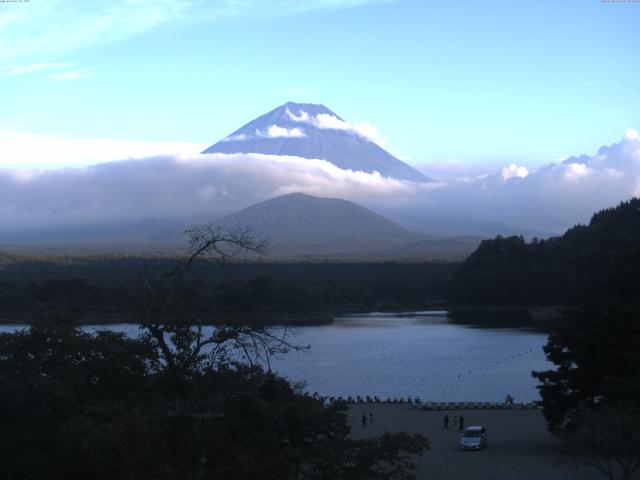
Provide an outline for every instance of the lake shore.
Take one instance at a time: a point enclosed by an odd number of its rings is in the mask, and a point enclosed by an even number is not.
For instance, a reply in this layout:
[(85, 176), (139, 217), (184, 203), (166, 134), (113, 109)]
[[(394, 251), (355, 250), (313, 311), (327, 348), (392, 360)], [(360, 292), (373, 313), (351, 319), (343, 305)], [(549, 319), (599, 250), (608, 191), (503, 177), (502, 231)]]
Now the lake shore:
[[(414, 458), (418, 479), (439, 480), (471, 479), (478, 480), (574, 480), (598, 480), (602, 475), (587, 467), (576, 469), (564, 467), (558, 463), (562, 456), (561, 443), (547, 431), (545, 421), (541, 411), (536, 409), (486, 410), (432, 411), (416, 410), (406, 404), (356, 404), (349, 407), (348, 417), (354, 438), (364, 438), (378, 436), (385, 432), (421, 433), (429, 440), (430, 449), (421, 456)], [(458, 446), (459, 430), (450, 423), (448, 430), (443, 430), (442, 426), (445, 413), (452, 419), (456, 415), (465, 417), (465, 426), (478, 425), (484, 426), (488, 433), (488, 447), (481, 451), (462, 452)], [(373, 424), (362, 429), (361, 417), (364, 412), (373, 414)]]
[[(561, 317), (562, 311), (565, 307), (552, 305), (530, 306), (504, 306), (498, 305), (462, 306), (439, 304), (431, 304), (421, 307), (396, 305), (392, 307), (378, 309), (377, 312), (388, 314), (408, 314), (420, 311), (447, 311), (453, 323), (502, 328), (508, 327), (521, 328), (529, 327), (544, 330), (556, 324)], [(353, 315), (364, 315), (370, 313), (351, 309), (345, 309), (338, 311), (282, 312), (247, 311), (215, 312), (191, 313), (190, 317), (202, 319), (202, 325), (219, 325), (233, 323), (245, 323), (274, 326), (293, 326), (326, 325), (333, 323), (336, 318)], [(111, 325), (125, 323), (134, 324), (138, 322), (135, 316), (127, 313), (112, 313), (98, 311), (82, 313), (77, 320), (77, 325)], [(0, 325), (18, 324), (29, 325), (42, 318), (46, 317), (46, 313), (17, 313), (0, 317)]]
[[(324, 312), (292, 313), (238, 312), (217, 312), (209, 314), (190, 314), (189, 318), (196, 319), (200, 318), (203, 326), (213, 326), (231, 324), (244, 324), (274, 326), (306, 326), (327, 325), (333, 323), (336, 314)], [(136, 324), (140, 323), (135, 315), (117, 313), (111, 314), (100, 312), (83, 314), (77, 319), (76, 324), (81, 326), (129, 324)], [(33, 314), (18, 314), (0, 317), (0, 325), (21, 325), (28, 326), (39, 320), (46, 318), (46, 314), (41, 315)]]

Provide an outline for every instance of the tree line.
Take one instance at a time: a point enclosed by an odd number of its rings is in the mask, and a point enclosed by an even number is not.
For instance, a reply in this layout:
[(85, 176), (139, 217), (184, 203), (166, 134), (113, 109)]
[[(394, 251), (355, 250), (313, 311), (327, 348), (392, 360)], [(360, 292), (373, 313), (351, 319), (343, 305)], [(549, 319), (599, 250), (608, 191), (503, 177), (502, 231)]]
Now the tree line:
[[(199, 259), (192, 267), (193, 275), (182, 283), (180, 300), (191, 313), (206, 316), (212, 321), (225, 322), (237, 314), (247, 318), (253, 316), (281, 322), (329, 321), (332, 315), (342, 312), (422, 308), (426, 305), (442, 303), (446, 297), (446, 286), (455, 265), (446, 263), (271, 263), (256, 261), (252, 263)], [(0, 271), (0, 318), (28, 320), (52, 312), (64, 312), (77, 317), (86, 323), (109, 320), (122, 321), (122, 316), (130, 315), (129, 299), (122, 295), (122, 287), (139, 283), (144, 278), (175, 267), (177, 260), (168, 258), (105, 258), (77, 258), (65, 260), (47, 258), (26, 260), (22, 258), (6, 259)]]
[(640, 225), (640, 199), (634, 198), (615, 207), (595, 213), (588, 225), (578, 225), (570, 229), (562, 236), (545, 240), (534, 239), (529, 243), (519, 236), (503, 237), (483, 241), (475, 252), (454, 271), (449, 287), (449, 299), (456, 304), (481, 305), (576, 305), (586, 302), (619, 300), (625, 302), (637, 300), (640, 290)]

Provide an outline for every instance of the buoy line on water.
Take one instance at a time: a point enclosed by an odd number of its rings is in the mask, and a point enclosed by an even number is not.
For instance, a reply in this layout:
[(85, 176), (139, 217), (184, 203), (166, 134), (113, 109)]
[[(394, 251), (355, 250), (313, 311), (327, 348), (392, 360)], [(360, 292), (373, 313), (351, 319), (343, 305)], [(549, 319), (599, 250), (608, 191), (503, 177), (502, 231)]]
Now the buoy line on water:
[(457, 374), (456, 378), (461, 378), (465, 376), (471, 375), (472, 373), (481, 371), (485, 368), (488, 369), (497, 367), (501, 365), (506, 364), (511, 361), (516, 360), (534, 352), (537, 348), (532, 347), (524, 351), (508, 356), (502, 360), (484, 366), (477, 367), (473, 369), (462, 372)]

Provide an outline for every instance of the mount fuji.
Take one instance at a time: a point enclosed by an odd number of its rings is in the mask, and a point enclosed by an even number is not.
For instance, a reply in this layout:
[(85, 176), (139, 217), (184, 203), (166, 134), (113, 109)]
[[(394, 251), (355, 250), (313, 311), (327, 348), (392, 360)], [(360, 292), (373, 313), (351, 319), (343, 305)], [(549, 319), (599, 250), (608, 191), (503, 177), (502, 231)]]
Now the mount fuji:
[(344, 170), (361, 171), (369, 173), (378, 172), (385, 177), (416, 182), (432, 182), (430, 178), (390, 154), (368, 137), (365, 129), (347, 122), (323, 105), (289, 102), (255, 119), (202, 152), (203, 154), (216, 153), (232, 154), (239, 153), (251, 153), (295, 156), (304, 158), (325, 160)]

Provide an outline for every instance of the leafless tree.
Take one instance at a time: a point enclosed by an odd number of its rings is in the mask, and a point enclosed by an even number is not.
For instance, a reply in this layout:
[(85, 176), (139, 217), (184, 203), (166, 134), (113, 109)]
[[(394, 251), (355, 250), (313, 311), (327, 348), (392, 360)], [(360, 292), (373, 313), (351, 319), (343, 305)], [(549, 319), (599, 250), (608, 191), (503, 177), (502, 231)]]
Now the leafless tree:
[(157, 272), (140, 272), (136, 279), (119, 283), (119, 290), (128, 297), (136, 309), (138, 322), (145, 335), (157, 348), (164, 368), (186, 374), (207, 362), (209, 366), (231, 365), (241, 363), (251, 366), (262, 365), (270, 369), (270, 357), (274, 354), (300, 348), (289, 341), (286, 329), (273, 330), (261, 325), (234, 324), (220, 325), (205, 329), (202, 319), (178, 308), (182, 296), (181, 289), (185, 280), (193, 274), (194, 268), (198, 262), (225, 261), (242, 254), (264, 255), (268, 246), (265, 240), (256, 240), (249, 230), (227, 231), (219, 225), (195, 225), (185, 232), (189, 239), (189, 250), (173, 269)]

